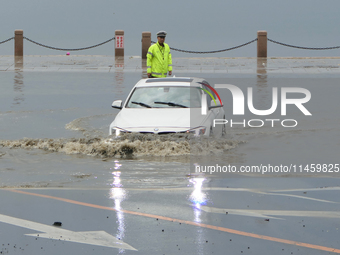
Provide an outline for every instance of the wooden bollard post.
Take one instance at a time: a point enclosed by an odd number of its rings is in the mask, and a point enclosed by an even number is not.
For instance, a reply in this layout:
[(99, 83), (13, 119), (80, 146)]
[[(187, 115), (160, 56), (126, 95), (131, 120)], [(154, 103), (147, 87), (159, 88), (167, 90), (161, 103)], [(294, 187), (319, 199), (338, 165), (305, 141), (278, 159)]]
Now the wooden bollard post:
[(257, 57), (262, 58), (267, 58), (267, 31), (258, 31), (257, 34)]
[(142, 59), (146, 59), (147, 58), (147, 54), (148, 50), (151, 45), (151, 32), (142, 32)]
[(14, 52), (14, 56), (17, 57), (23, 57), (23, 30), (15, 30), (15, 38), (14, 36), (15, 43), (14, 48), (15, 48)]
[(115, 33), (115, 57), (124, 57), (124, 30), (116, 30)]

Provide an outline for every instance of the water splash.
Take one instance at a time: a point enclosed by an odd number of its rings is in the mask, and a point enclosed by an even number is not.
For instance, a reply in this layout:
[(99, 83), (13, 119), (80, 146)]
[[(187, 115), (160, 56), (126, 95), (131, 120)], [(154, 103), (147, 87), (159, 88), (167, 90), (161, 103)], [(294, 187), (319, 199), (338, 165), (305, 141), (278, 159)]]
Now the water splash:
[(94, 156), (106, 158), (124, 158), (150, 156), (163, 157), (197, 155), (208, 155), (212, 153), (218, 154), (237, 147), (242, 141), (223, 139), (205, 139), (207, 138), (194, 139), (190, 136), (185, 134), (173, 134), (165, 135), (143, 134), (125, 134), (118, 138), (104, 138), (96, 137), (92, 138), (68, 139), (63, 138), (57, 139), (33, 139), (27, 138), (16, 140), (0, 140), (0, 146), (11, 148), (34, 149), (39, 149), (51, 152), (60, 152), (68, 154), (78, 154)]

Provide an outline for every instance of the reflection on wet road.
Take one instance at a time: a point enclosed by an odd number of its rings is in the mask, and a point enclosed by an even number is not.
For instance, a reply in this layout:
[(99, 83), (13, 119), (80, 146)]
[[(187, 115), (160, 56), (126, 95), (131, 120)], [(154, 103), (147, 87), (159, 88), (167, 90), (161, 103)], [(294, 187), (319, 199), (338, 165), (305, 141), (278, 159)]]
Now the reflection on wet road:
[[(118, 227), (116, 237), (120, 240), (124, 240), (125, 232), (125, 226), (124, 213), (122, 212), (123, 208), (122, 209), (121, 204), (126, 198), (127, 194), (121, 183), (121, 181), (120, 177), (121, 173), (119, 170), (121, 166), (121, 165), (117, 159), (115, 162), (114, 170), (116, 170), (112, 172), (113, 178), (112, 189), (111, 187), (110, 194), (110, 198), (114, 200), (114, 209), (117, 211), (116, 216)], [(119, 254), (124, 253), (124, 249), (119, 249)]]
[(16, 105), (21, 103), (25, 100), (24, 95), (24, 85), (23, 72), (21, 71), (17, 71), (15, 72), (14, 83), (14, 91), (18, 94), (14, 97), (13, 101), (13, 105)]
[[(207, 202), (207, 195), (202, 191), (203, 183), (203, 182), (207, 180), (203, 177), (199, 178), (191, 178), (190, 177), (189, 182), (193, 184), (193, 190), (191, 194), (190, 195), (189, 199), (192, 203), (192, 206), (194, 214), (194, 222), (200, 223), (202, 222), (201, 217), (201, 206), (206, 204)], [(203, 248), (204, 240), (206, 239), (204, 230), (200, 228), (201, 229), (197, 229), (196, 236), (197, 234), (196, 240), (198, 241), (198, 245), (196, 246), (197, 252), (196, 254), (200, 254), (201, 255), (205, 254), (204, 251), (204, 246)]]

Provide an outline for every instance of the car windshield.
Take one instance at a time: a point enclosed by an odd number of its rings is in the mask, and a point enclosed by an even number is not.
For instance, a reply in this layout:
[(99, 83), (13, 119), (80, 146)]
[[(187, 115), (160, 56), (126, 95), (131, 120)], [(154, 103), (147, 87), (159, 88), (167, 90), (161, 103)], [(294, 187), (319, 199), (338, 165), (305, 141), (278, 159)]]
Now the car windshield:
[(135, 89), (128, 102), (126, 106), (128, 108), (190, 108), (194, 108), (201, 107), (201, 90), (196, 87), (165, 86), (155, 86), (151, 87), (139, 87)]

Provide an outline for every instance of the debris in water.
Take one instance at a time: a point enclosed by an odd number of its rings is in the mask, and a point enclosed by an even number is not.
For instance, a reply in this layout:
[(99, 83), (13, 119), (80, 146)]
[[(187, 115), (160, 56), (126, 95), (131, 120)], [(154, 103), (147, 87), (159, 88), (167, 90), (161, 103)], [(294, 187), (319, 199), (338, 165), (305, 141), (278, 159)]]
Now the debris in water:
[(61, 227), (62, 226), (62, 222), (55, 222), (54, 221), (53, 226)]

